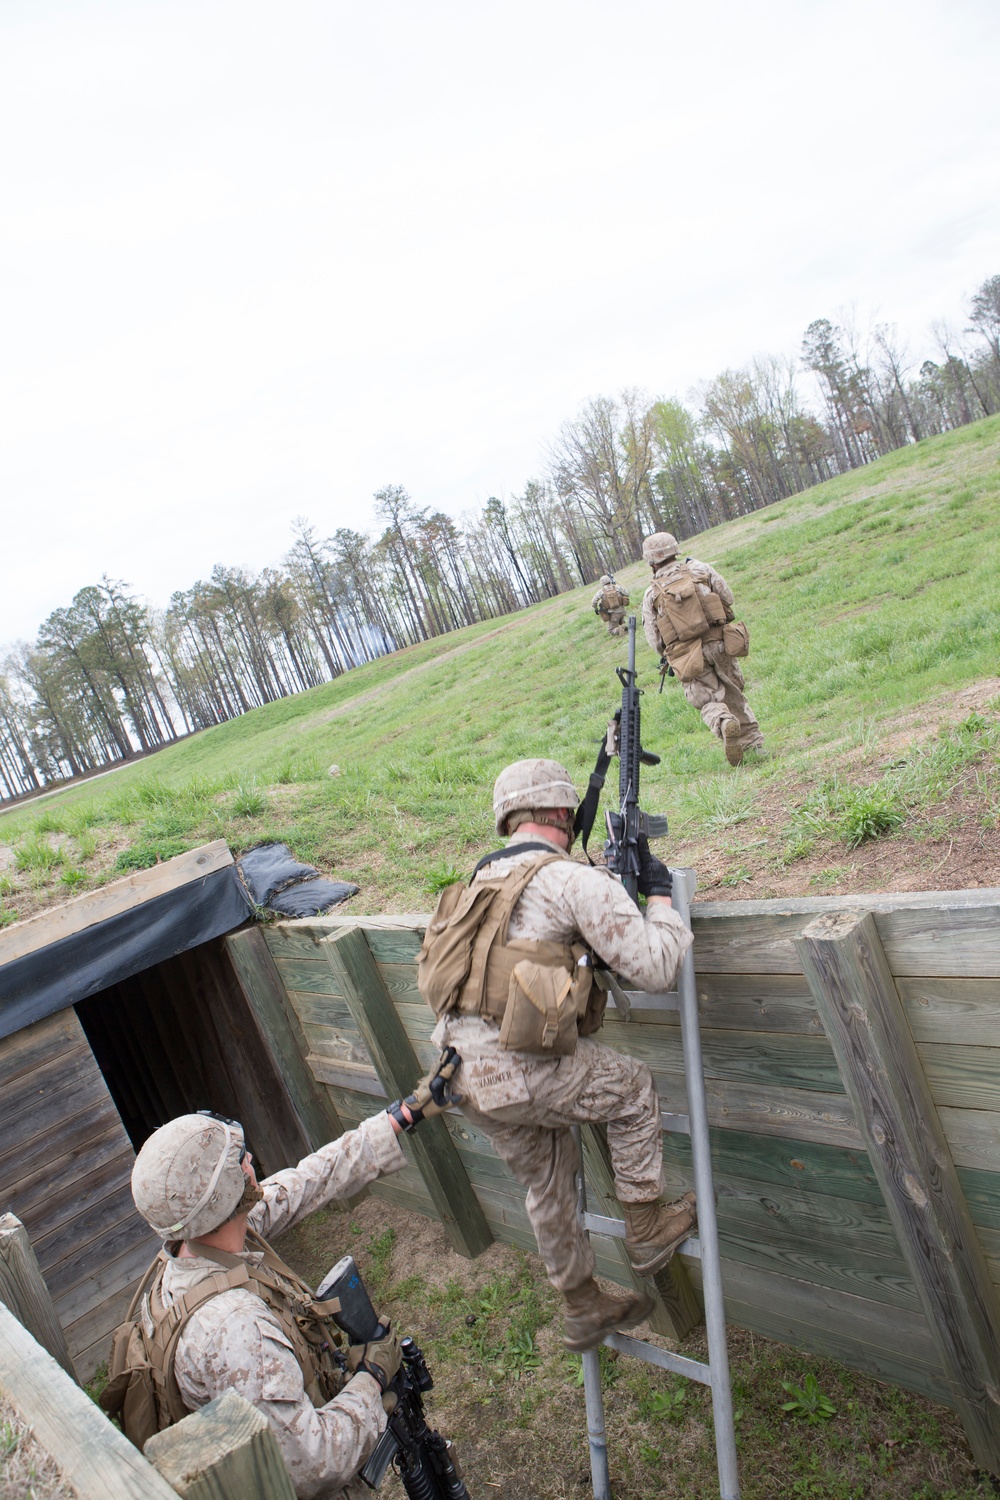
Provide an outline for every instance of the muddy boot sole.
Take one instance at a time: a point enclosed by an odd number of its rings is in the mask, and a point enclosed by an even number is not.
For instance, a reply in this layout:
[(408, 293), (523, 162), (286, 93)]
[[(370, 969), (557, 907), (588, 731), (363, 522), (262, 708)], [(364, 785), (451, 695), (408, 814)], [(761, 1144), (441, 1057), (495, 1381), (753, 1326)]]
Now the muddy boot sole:
[(740, 742), (741, 730), (739, 722), (733, 718), (727, 722), (723, 731), (723, 741), (727, 762), (734, 767), (740, 766), (743, 759), (744, 750)]

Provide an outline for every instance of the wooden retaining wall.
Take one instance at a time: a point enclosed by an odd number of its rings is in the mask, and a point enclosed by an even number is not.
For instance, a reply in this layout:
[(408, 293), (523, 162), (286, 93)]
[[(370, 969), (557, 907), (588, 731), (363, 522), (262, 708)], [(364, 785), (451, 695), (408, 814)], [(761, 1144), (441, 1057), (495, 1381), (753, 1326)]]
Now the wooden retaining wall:
[[(976, 1295), (999, 1345), (995, 1287), (1000, 1281), (1000, 890), (694, 905), (693, 926), (728, 1320), (962, 1409), (968, 1394), (943, 1339), (916, 1250), (897, 1233), (898, 1210), (883, 1161), (874, 1161), (867, 1144), (885, 1137), (878, 1120), (858, 1119), (843, 1078), (800, 954), (805, 929), (820, 915), (871, 912), (898, 1018), (900, 1055), (918, 1079), (903, 1080), (909, 1108), (937, 1117), (931, 1195), (938, 1193), (939, 1168), (950, 1172), (958, 1207), (974, 1226), (956, 1254), (973, 1266), (970, 1283), (946, 1289), (953, 1324), (967, 1318)], [(268, 984), (279, 976), (308, 1070), (345, 1126), (353, 1125), (410, 1083), (402, 1053), (387, 1057), (382, 1037), (395, 1026), (422, 1069), (433, 1060), (432, 1017), (416, 989), (415, 959), (426, 918), (324, 918), (267, 926)], [(454, 1243), (469, 1250), (490, 1236), (533, 1249), (521, 1190), (479, 1135), (458, 1115), (449, 1115), (433, 1160), (413, 1164), (373, 1190), (410, 1209), (441, 1218), (441, 1173), (468, 1184), (468, 1203), (451, 1207), (457, 1222), (448, 1224)], [(603, 1039), (649, 1063), (667, 1112), (687, 1109), (677, 1015), (636, 1009), (627, 1024), (609, 1009)], [(664, 1141), (665, 1169), (672, 1194), (693, 1184), (687, 1137), (667, 1134)], [(627, 1279), (615, 1244), (595, 1240), (601, 1272), (621, 1281)], [(987, 1394), (985, 1428), (996, 1432), (993, 1468), (1000, 1467), (1000, 1409)], [(995, 1372), (975, 1375), (979, 1397), (996, 1386)], [(922, 1190), (908, 1167), (905, 1187), (916, 1204)], [(986, 1289), (968, 1291), (980, 1266)], [(697, 1286), (700, 1266), (692, 1259), (686, 1269)], [(904, 1066), (884, 1057), (861, 1066)]]

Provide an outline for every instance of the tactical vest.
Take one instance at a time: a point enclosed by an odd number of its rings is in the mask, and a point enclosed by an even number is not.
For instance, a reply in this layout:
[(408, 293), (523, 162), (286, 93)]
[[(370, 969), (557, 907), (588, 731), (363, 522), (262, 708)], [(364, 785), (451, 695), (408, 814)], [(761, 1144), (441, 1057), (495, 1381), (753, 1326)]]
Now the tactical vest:
[(340, 1301), (316, 1302), (311, 1290), (253, 1229), (247, 1229), (247, 1243), (252, 1249), (263, 1252), (263, 1266), (199, 1244), (198, 1255), (218, 1263), (221, 1268), (167, 1307), (162, 1300), (162, 1277), (170, 1258), (163, 1250), (154, 1260), (133, 1297), (125, 1321), (114, 1331), (109, 1366), (109, 1383), (98, 1399), (107, 1415), (118, 1418), (125, 1434), (140, 1450), (151, 1435), (189, 1415), (175, 1377), (174, 1368), (179, 1339), (191, 1316), (214, 1296), (243, 1286), (266, 1303), (289, 1342), (303, 1374), (304, 1388), (314, 1406), (322, 1406), (341, 1391), (346, 1377), (332, 1350), (342, 1337), (332, 1321)]
[(617, 587), (608, 586), (603, 589), (602, 602), (603, 608), (609, 612), (623, 608), (628, 601)]
[(669, 574), (654, 576), (651, 588), (658, 629), (664, 644), (664, 655), (682, 681), (689, 681), (701, 675), (706, 669), (701, 645), (708, 640), (722, 640), (727, 611), (721, 599), (713, 592), (701, 593), (694, 575), (688, 567), (681, 565), (670, 570)]
[(593, 959), (586, 945), (527, 939), (508, 941), (509, 924), (515, 907), (527, 885), (544, 865), (566, 857), (555, 852), (543, 853), (501, 875), (476, 877), (469, 885), (455, 884), (443, 891), (426, 931), (418, 959), (418, 988), (437, 1016), (452, 1013), (485, 1016), (501, 1023), (500, 1045), (510, 1049), (564, 1056), (574, 1051), (577, 1037), (600, 1029), (607, 996), (593, 987)]

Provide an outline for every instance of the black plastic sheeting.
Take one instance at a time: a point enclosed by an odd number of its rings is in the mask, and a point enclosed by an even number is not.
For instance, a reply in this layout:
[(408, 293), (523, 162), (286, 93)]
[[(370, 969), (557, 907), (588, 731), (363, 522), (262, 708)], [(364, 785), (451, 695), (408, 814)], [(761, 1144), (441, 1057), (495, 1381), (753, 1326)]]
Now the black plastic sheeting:
[(349, 883), (332, 881), (320, 876), (316, 868), (297, 862), (283, 843), (263, 844), (243, 855), (237, 863), (252, 902), (258, 907), (265, 907), (282, 915), (300, 917), (319, 915), (356, 893), (360, 887)]
[(230, 865), (57, 941), (0, 967), (0, 1038), (12, 1034), (26, 1026), (133, 975), (243, 925), (249, 916), (247, 901), (235, 867)]

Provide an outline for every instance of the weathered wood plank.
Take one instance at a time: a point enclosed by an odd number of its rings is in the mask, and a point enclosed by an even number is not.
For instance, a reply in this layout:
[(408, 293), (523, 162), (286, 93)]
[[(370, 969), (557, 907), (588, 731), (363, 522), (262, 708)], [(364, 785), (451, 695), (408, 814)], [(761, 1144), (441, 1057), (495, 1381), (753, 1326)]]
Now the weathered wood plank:
[(910, 893), (898, 898), (873, 895), (795, 901), (695, 904), (692, 909), (697, 975), (720, 973), (794, 974), (803, 972), (795, 945), (809, 921), (824, 913), (871, 911), (892, 973), (907, 977), (1000, 977), (1000, 894), (994, 891), (943, 893)]
[(24, 1226), (14, 1214), (6, 1213), (0, 1217), (0, 1300), (38, 1342), (58, 1363), (75, 1382), (76, 1376), (62, 1327)]
[(313, 1077), (321, 1083), (348, 1088), (375, 1098), (384, 1099), (388, 1097), (375, 1069), (368, 1064), (344, 1058), (321, 1056), (315, 1053), (308, 1053), (306, 1060)]
[(373, 956), (378, 964), (415, 964), (423, 939), (423, 927), (426, 919), (421, 919), (422, 925), (417, 929), (387, 929), (376, 927), (370, 928), (370, 944)]
[(145, 1455), (178, 1495), (195, 1500), (295, 1500), (295, 1491), (272, 1429), (266, 1417), (232, 1389), (146, 1442)]
[[(936, 1351), (922, 1315), (829, 1288), (824, 1288), (724, 1258), (722, 1263), (727, 1319), (732, 1324), (758, 1332), (779, 1342), (832, 1358), (879, 1379), (913, 1390), (943, 1404), (951, 1405), (950, 1389), (939, 1364)], [(694, 1261), (690, 1266), (692, 1281), (701, 1285), (701, 1267)]]
[(0, 1305), (0, 1383), (10, 1397), (22, 1421), (31, 1427), (40, 1444), (50, 1453), (83, 1500), (176, 1500), (175, 1492), (139, 1452), (5, 1307)]
[(283, 982), (276, 969), (260, 928), (252, 927), (226, 937), (223, 944), (264, 1037), (280, 1067), (294, 1109), (300, 1120), (308, 1146), (313, 1150), (342, 1134), (342, 1125), (326, 1091), (316, 1089), (307, 1061), (307, 1042), (293, 1006), (289, 1003)]
[(842, 912), (815, 919), (798, 942), (799, 955), (855, 1106), (855, 1113), (926, 1316), (935, 1345), (977, 1462), (992, 1472), (1000, 1472), (1000, 1307), (890, 971), (872, 914)]
[[(798, 1192), (818, 1194), (878, 1205), (884, 1202), (878, 1179), (865, 1152), (840, 1148), (817, 1142), (794, 1141), (744, 1132), (712, 1129), (709, 1133), (714, 1174), (738, 1181), (788, 1187)], [(691, 1178), (691, 1150), (689, 1138), (681, 1134), (664, 1134), (664, 1169)]]
[(961, 1167), (985, 1168), (988, 1172), (1000, 1165), (1000, 1113), (981, 1110), (952, 1109), (938, 1105), (938, 1113), (955, 1165)]
[[(972, 1110), (996, 1110), (1000, 1102), (1000, 1046), (972, 1046), (955, 1043), (945, 1045), (938, 1042), (915, 1044), (933, 1099), (937, 1105)], [(994, 1042), (1000, 1041), (1000, 1032), (994, 1036)]]
[(225, 840), (218, 840), (111, 883), (0, 931), (0, 967), (117, 915), (233, 864), (233, 857)]
[(312, 957), (285, 957), (280, 950), (276, 954), (272, 953), (272, 961), (287, 990), (298, 992), (305, 996), (312, 995), (341, 1000), (347, 1013), (346, 1002), (336, 979), (325, 960), (314, 949)]
[[(813, 1035), (701, 1030), (704, 1072), (707, 1079), (738, 1083), (764, 1083), (777, 1088), (813, 1089), (835, 1095), (844, 1091), (832, 1050), (825, 1036)], [(680, 1030), (669, 1031), (634, 1022), (609, 1028), (604, 1037), (608, 1044), (644, 1061), (658, 1072), (683, 1072)]]
[(896, 984), (914, 1040), (918, 1043), (934, 1043), (997, 1046), (1000, 1035), (1000, 988), (994, 979), (897, 977)]
[[(389, 1096), (402, 1098), (415, 1086), (421, 1070), (377, 967), (362, 929), (348, 926), (323, 944), (332, 966), (341, 974), (354, 1018)], [(409, 1145), (452, 1244), (463, 1254), (476, 1256), (492, 1242), (492, 1235), (468, 1181), (468, 1177), (442, 1120), (429, 1118), (409, 1139)]]

